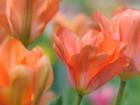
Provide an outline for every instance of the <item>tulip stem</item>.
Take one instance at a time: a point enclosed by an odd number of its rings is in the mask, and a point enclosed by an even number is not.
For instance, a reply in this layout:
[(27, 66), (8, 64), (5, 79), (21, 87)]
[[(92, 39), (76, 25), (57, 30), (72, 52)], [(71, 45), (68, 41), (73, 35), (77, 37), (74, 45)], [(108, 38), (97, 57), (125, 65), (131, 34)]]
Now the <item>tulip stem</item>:
[(80, 105), (83, 97), (82, 95), (78, 95), (78, 100), (77, 105)]
[(118, 92), (117, 99), (115, 105), (121, 105), (124, 93), (126, 85), (126, 81), (122, 81), (121, 79), (120, 87)]

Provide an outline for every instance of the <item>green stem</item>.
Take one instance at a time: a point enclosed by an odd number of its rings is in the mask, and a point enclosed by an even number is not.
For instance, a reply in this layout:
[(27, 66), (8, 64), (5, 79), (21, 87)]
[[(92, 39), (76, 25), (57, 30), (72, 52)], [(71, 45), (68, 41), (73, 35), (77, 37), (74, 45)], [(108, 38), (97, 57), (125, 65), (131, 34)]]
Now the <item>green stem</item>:
[(121, 105), (124, 93), (126, 85), (126, 81), (123, 81), (121, 80), (119, 91), (117, 97), (117, 99), (115, 105)]
[(77, 105), (80, 105), (83, 97), (82, 95), (78, 95), (78, 100)]

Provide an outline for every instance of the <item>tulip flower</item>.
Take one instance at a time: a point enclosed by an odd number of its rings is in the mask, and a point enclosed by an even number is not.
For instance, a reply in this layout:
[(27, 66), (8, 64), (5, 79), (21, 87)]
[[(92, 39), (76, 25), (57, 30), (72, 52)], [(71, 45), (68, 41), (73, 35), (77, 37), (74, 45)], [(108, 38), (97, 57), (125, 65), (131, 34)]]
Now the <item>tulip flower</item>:
[(119, 73), (120, 73), (122, 67), (125, 66), (126, 62), (125, 60), (121, 59), (121, 52), (123, 49), (125, 45), (124, 43), (114, 40), (99, 32), (93, 31), (88, 32), (81, 38), (73, 32), (65, 28), (60, 27), (56, 33), (53, 37), (54, 41), (54, 48), (60, 58), (66, 66), (69, 80), (72, 86), (80, 95), (84, 95), (89, 93), (95, 90), (110, 80)]
[(140, 11), (134, 9), (124, 8), (120, 9), (119, 7), (119, 10), (116, 10), (112, 18), (112, 19), (109, 20), (108, 18), (104, 16), (99, 13), (96, 15), (96, 19), (98, 19), (98, 21), (103, 31), (104, 31), (108, 32), (111, 37), (119, 41), (122, 41), (126, 43), (127, 45), (127, 46), (123, 53), (126, 58), (128, 59), (129, 63), (127, 67), (125, 69), (120, 75), (122, 80), (126, 80), (136, 76), (140, 74), (140, 58), (139, 60), (140, 54), (139, 56), (140, 52)]
[(58, 29), (60, 26), (63, 27), (68, 27), (66, 28), (70, 29), (76, 33), (77, 33), (78, 37), (79, 35), (80, 37), (88, 31), (91, 30), (91, 25), (88, 23), (90, 23), (88, 18), (83, 14), (80, 14), (78, 15), (74, 18), (69, 18), (64, 15), (65, 14), (59, 13), (58, 16), (57, 14), (53, 20), (54, 26), (54, 31)]
[(13, 38), (7, 38), (0, 46), (0, 105), (38, 105), (38, 104), (45, 94), (51, 85), (52, 84), (53, 76), (51, 66), (47, 57), (46, 57), (41, 49), (42, 48), (37, 47), (30, 51), (26, 49), (25, 48), (22, 43), (18, 40)]
[[(5, 0), (0, 0), (2, 1), (1, 3), (2, 7), (0, 9), (0, 14), (1, 16), (1, 12), (5, 11), (3, 10), (5, 7), (6, 11), (5, 16), (7, 17), (0, 17), (4, 19), (0, 20), (0, 25), (1, 23), (3, 27), (4, 26), (0, 32), (1, 33), (3, 33), (3, 30), (6, 32), (3, 34), (8, 35), (12, 35), (22, 40), (25, 45), (26, 43), (26, 45), (36, 39), (41, 35), (45, 28), (45, 27), (47, 24), (57, 11), (61, 0), (20, 0), (20, 3), (19, 0), (8, 0), (6, 5)], [(4, 27), (6, 29), (3, 29)]]

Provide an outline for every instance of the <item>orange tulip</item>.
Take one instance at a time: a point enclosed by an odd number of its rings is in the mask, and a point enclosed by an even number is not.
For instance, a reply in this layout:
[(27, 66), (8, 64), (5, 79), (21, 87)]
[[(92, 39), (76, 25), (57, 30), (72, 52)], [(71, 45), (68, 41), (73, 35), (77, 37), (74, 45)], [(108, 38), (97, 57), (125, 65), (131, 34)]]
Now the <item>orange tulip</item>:
[[(32, 41), (36, 39), (41, 35), (45, 28), (45, 27), (47, 24), (57, 11), (61, 0), (20, 0), (20, 3), (19, 0), (8, 0), (7, 3), (8, 4), (5, 4), (5, 0), (1, 0), (1, 5), (4, 5), (0, 8), (0, 15), (1, 15), (1, 12), (5, 11), (2, 9), (5, 8), (6, 8), (6, 16), (8, 17), (4, 17), (0, 16), (1, 17), (0, 18), (3, 18), (3, 20), (0, 20), (0, 24), (2, 24), (3, 28), (7, 28), (5, 29), (4, 29), (7, 33), (8, 35), (12, 35), (19, 38), (20, 39), (26, 44), (30, 42), (27, 41)], [(1, 33), (4, 31), (0, 30), (0, 34)], [(10, 32), (9, 30), (10, 28)]]
[(140, 74), (140, 54), (139, 56), (140, 52), (140, 11), (132, 9), (126, 8), (127, 7), (120, 9), (116, 11), (112, 19), (110, 20), (108, 19), (104, 16), (99, 13), (98, 14), (96, 17), (97, 20), (98, 18), (98, 22), (99, 22), (102, 29), (104, 31), (108, 32), (111, 37), (117, 40), (125, 42), (127, 45), (126, 49), (124, 51), (124, 56), (128, 58), (129, 62), (129, 64), (125, 69), (120, 75), (123, 80), (126, 80), (131, 78), (135, 76)]
[(56, 31), (60, 26), (63, 27), (68, 27), (66, 28), (70, 29), (76, 33), (78, 33), (76, 34), (80, 37), (88, 31), (91, 30), (91, 25), (88, 23), (90, 23), (88, 18), (83, 14), (81, 14), (77, 15), (74, 19), (72, 18), (66, 18), (66, 16), (64, 14), (60, 13), (57, 15), (56, 15), (53, 21), (54, 25), (54, 31)]
[(40, 96), (41, 94), (45, 94), (45, 93), (51, 85), (52, 83), (53, 78), (52, 71), (50, 64), (47, 58), (39, 47), (35, 48), (31, 51), (29, 51), (26, 49), (25, 48), (20, 41), (12, 38), (9, 38), (1, 44), (0, 49), (0, 105), (32, 105), (32, 104), (36, 105), (37, 102), (38, 104), (41, 97)]
[(82, 38), (79, 38), (76, 34), (65, 28), (60, 28), (54, 36), (54, 47), (58, 55), (64, 63), (68, 69), (67, 69), (70, 82), (71, 83), (73, 88), (75, 89), (82, 95), (86, 94), (98, 88), (105, 83), (110, 80), (119, 73), (122, 69), (121, 69), (125, 64), (126, 62), (122, 59), (121, 58), (121, 51), (122, 51), (124, 47), (124, 43), (119, 42), (114, 40), (99, 32), (94, 32), (96, 31), (86, 33)]

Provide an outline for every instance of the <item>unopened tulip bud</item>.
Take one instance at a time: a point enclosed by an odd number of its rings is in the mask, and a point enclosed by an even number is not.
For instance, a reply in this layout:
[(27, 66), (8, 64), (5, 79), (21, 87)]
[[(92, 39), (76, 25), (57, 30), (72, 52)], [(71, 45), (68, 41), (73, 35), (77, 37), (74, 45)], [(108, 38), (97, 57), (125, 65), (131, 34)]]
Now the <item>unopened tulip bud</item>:
[(5, 39), (5, 37), (11, 35), (19, 39), (26, 45), (30, 44), (30, 43), (38, 38), (43, 32), (45, 28), (48, 23), (52, 18), (58, 10), (61, 0), (24, 0), (20, 0), (20, 3), (19, 0), (10, 0), (7, 2), (4, 1), (6, 0), (1, 0), (0, 7), (0, 41)]
[[(51, 66), (48, 59), (44, 53), (43, 52), (41, 48), (37, 47), (30, 51), (26, 49), (20, 41), (16, 39), (12, 38), (9, 38), (3, 42), (0, 46), (0, 92), (0, 104), (5, 105), (31, 105), (37, 101), (38, 104), (42, 96), (52, 84), (53, 78)], [(38, 97), (39, 95), (39, 98), (35, 98)]]

